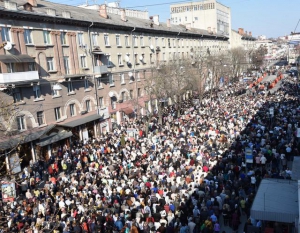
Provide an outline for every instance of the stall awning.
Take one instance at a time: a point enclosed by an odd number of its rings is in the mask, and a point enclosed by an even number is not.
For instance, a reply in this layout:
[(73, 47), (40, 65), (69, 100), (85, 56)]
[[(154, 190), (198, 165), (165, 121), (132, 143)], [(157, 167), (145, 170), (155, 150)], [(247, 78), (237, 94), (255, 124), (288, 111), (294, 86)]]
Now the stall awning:
[(63, 131), (58, 133), (42, 139), (41, 138), (40, 142), (37, 143), (37, 145), (42, 147), (59, 141), (70, 137), (73, 135), (72, 132), (67, 131)]
[(95, 114), (88, 116), (84, 117), (84, 116), (81, 118), (68, 122), (60, 124), (59, 125), (66, 127), (74, 128), (75, 127), (92, 121), (96, 120), (101, 119), (101, 116), (97, 114)]
[(0, 61), (4, 63), (28, 63), (35, 62), (35, 61), (31, 56), (27, 55), (0, 55)]
[(129, 115), (133, 113), (134, 112), (132, 108), (126, 108), (121, 110), (127, 115)]
[(279, 222), (290, 223), (294, 223), (299, 214), (298, 197), (298, 182), (289, 180), (278, 179), (263, 179), (260, 185), (251, 208), (251, 217), (258, 220), (272, 221)]

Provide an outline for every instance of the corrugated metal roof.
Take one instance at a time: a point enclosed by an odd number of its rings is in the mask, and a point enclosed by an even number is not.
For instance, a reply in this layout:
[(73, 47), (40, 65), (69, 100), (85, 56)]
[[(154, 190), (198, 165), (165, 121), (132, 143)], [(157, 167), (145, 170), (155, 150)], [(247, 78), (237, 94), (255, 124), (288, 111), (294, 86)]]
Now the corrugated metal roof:
[(63, 131), (61, 132), (60, 132), (54, 135), (52, 135), (48, 137), (41, 139), (40, 142), (37, 143), (37, 145), (42, 147), (57, 142), (66, 138), (68, 138), (72, 136), (73, 135), (72, 132), (68, 131)]
[(93, 114), (93, 115), (86, 116), (82, 116), (81, 118), (71, 121), (64, 123), (65, 122), (58, 124), (65, 127), (69, 127), (72, 128), (86, 123), (91, 122), (95, 120), (98, 120), (102, 118), (101, 116), (97, 114)]
[(278, 179), (263, 179), (260, 185), (255, 198), (253, 204), (251, 208), (251, 217), (260, 220), (273, 221), (291, 223), (295, 222), (299, 215), (298, 198), (298, 182), (289, 180)]

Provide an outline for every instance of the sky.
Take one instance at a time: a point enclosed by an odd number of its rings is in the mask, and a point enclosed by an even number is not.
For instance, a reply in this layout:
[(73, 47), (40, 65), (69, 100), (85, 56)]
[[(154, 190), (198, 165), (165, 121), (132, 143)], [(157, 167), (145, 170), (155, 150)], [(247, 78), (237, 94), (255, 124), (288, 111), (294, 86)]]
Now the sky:
[[(269, 38), (271, 37), (276, 38), (280, 36), (288, 35), (292, 32), (294, 32), (298, 22), (299, 22), (300, 16), (297, 11), (299, 10), (300, 4), (300, 0), (217, 0), (222, 4), (231, 8), (231, 19), (232, 29), (238, 30), (238, 28), (244, 28), (244, 31), (251, 31), (253, 36), (258, 37), (256, 36), (264, 35)], [(120, 6), (126, 8), (131, 8), (139, 10), (143, 10), (147, 9), (149, 12), (149, 16), (158, 14), (161, 22), (165, 22), (170, 16), (170, 4), (188, 2), (192, 1), (169, 0), (153, 0), (149, 1), (141, 0), (120, 0)], [(83, 4), (87, 1), (91, 4), (95, 3), (100, 4), (112, 2), (116, 2), (113, 0), (106, 1), (102, 0), (48, 0), (54, 2), (71, 5), (76, 5)], [(300, 22), (299, 24), (295, 32), (300, 32)], [(193, 1), (194, 2), (199, 2), (200, 1)]]

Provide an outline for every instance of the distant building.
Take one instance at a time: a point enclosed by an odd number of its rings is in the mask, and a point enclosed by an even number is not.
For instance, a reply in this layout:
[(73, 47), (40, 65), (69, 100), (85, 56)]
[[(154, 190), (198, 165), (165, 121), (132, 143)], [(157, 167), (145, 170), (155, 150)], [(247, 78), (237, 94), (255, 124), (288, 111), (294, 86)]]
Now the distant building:
[[(143, 19), (149, 19), (149, 15), (147, 10), (144, 11), (140, 10), (130, 9), (126, 9), (125, 14), (126, 16), (131, 17)], [(118, 2), (113, 2), (111, 3), (107, 3), (106, 6), (107, 12), (108, 14), (112, 14), (121, 15), (123, 11), (121, 10), (123, 9)], [(99, 5), (95, 4), (93, 5), (80, 5), (77, 7), (94, 10), (99, 10)]]
[(190, 2), (175, 4), (170, 5), (171, 21), (172, 24), (191, 24), (191, 27), (200, 29), (207, 30), (214, 33), (221, 34), (226, 36), (230, 36), (231, 28), (231, 12), (230, 8), (220, 3), (215, 0), (203, 0), (205, 1), (194, 2)]
[(243, 31), (245, 30), (243, 28), (239, 28), (238, 31), (232, 29), (231, 31), (230, 40), (231, 49), (236, 48), (242, 48), (247, 51), (251, 51), (255, 49), (256, 47), (256, 38), (252, 37), (252, 32)]

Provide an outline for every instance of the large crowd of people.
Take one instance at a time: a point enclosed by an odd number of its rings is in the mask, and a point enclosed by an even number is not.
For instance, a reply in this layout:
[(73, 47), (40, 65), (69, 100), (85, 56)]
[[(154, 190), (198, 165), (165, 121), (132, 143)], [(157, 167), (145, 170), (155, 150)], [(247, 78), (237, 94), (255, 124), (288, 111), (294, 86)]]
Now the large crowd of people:
[[(123, 122), (111, 132), (88, 140), (74, 141), (70, 147), (66, 145), (62, 147), (46, 161), (40, 159), (22, 172), (22, 181), (17, 184), (17, 199), (11, 202), (0, 202), (1, 232), (22, 232), (103, 233), (108, 232), (121, 233), (209, 233), (222, 231), (224, 226), (229, 226), (234, 233), (239, 230), (241, 216), (245, 216), (248, 220), (242, 228), (246, 233), (248, 224), (260, 228), (261, 222), (250, 217), (250, 209), (261, 180), (267, 177), (287, 179), (291, 179), (290, 161), (299, 154), (299, 142), (295, 133), (298, 126), (300, 106), (298, 96), (298, 85), (287, 78), (281, 83), (281, 88), (273, 94), (250, 93), (233, 94), (246, 86), (239, 84), (235, 84), (206, 96), (202, 99), (195, 95), (176, 106), (164, 107), (161, 125), (157, 115), (147, 119), (134, 119)], [(245, 148), (253, 152), (253, 161), (245, 160)], [(136, 130), (134, 135), (127, 135), (128, 128)], [(274, 108), (274, 114), (270, 114), (270, 108)]]

